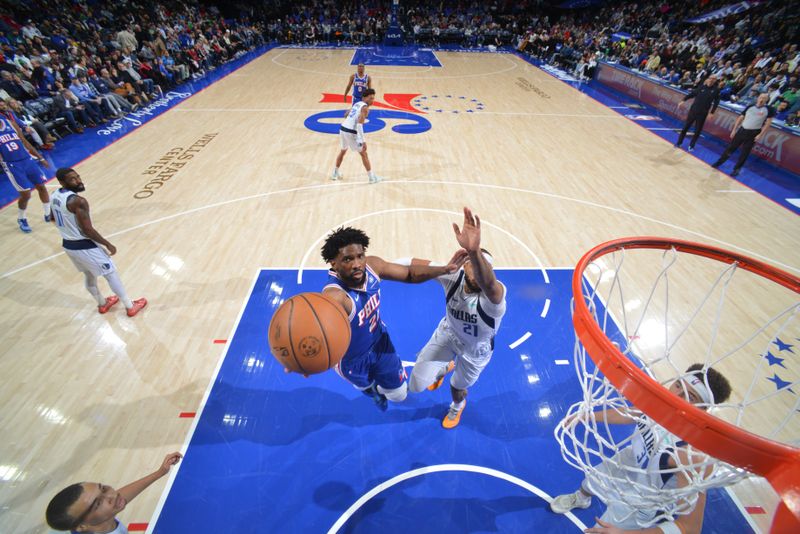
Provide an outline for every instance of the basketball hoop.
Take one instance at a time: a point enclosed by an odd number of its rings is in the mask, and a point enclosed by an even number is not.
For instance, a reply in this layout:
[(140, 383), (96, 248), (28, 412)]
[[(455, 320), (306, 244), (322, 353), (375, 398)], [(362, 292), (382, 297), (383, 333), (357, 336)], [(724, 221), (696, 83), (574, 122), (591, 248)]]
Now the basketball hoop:
[[(566, 461), (584, 472), (589, 489), (605, 502), (654, 511), (640, 522), (647, 527), (692, 511), (700, 491), (732, 484), (753, 472), (767, 479), (782, 499), (772, 523), (772, 532), (800, 532), (800, 369), (790, 370), (770, 351), (789, 350), (781, 339), (800, 339), (800, 278), (740, 254), (700, 244), (664, 238), (636, 237), (606, 242), (587, 252), (578, 263), (573, 276), (573, 323), (576, 331), (575, 364), (584, 399), (572, 406), (555, 431)], [(733, 384), (731, 401), (696, 406), (670, 392), (667, 386), (688, 377), (686, 366), (695, 362), (722, 372)], [(672, 457), (669, 464), (625, 462), (623, 457), (632, 450), (630, 432), (614, 431), (597, 410), (614, 411), (636, 422), (639, 428), (662, 428), (650, 437), (653, 448)], [(664, 486), (662, 481), (679, 472), (687, 482), (681, 487)], [(774, 362), (783, 375), (773, 371)]]

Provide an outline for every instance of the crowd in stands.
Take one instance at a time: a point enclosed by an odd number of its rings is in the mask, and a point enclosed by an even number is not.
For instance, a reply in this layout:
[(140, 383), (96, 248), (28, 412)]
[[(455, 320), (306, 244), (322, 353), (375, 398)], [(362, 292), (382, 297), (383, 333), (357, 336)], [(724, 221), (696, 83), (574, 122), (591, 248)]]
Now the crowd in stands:
[(0, 113), (17, 123), (26, 136), (37, 148), (50, 150), (57, 138), (119, 118), (161, 97), (164, 92), (188, 80), (198, 78), (221, 64), (242, 54), (263, 42), (263, 26), (248, 20), (225, 20), (216, 9), (174, 1), (137, 0), (133, 1), (106, 0), (59, 2), (33, 0), (16, 6), (13, 12), (0, 12)]
[[(442, 1), (433, 3), (414, 0), (402, 0), (400, 21), (408, 43), (434, 46), (453, 44), (466, 47), (511, 45), (544, 61), (567, 69), (583, 79), (591, 78), (599, 60), (616, 62), (654, 77), (674, 86), (688, 89), (700, 83), (711, 73), (717, 77), (723, 101), (745, 106), (753, 103), (761, 92), (769, 92), (770, 104), (779, 111), (776, 119), (792, 126), (798, 125), (798, 50), (796, 44), (800, 38), (800, 1), (766, 0), (745, 12), (695, 25), (687, 20), (730, 4), (731, 0), (701, 0), (689, 2), (663, 0), (609, 1), (598, 6), (572, 10), (554, 10), (541, 1)], [(333, 2), (329, 0), (308, 0), (284, 5), (267, 22), (269, 38), (283, 43), (304, 44), (370, 44), (382, 42), (388, 23), (390, 2)]]
[[(260, 2), (237, 0), (238, 17), (225, 19), (216, 8), (177, 0), (74, 0), (67, 2), (32, 0), (16, 4), (12, 12), (0, 11), (0, 113), (16, 119), (34, 145), (48, 150), (57, 137), (74, 133), (137, 110), (179, 83), (203, 76), (208, 71), (268, 40), (280, 43), (345, 45), (381, 43), (388, 28), (391, 0), (344, 1), (318, 0)], [(723, 101), (745, 106), (765, 92), (778, 113), (776, 120), (799, 128), (800, 0), (766, 0), (739, 14), (695, 25), (687, 20), (730, 3), (726, 0), (671, 1), (667, 0), (611, 1), (583, 9), (557, 10), (544, 0), (444, 1), (402, 0), (399, 20), (407, 43), (436, 46), (450, 44), (466, 47), (513, 46), (522, 52), (568, 70), (584, 80), (592, 77), (599, 60), (617, 63), (686, 90), (713, 74), (718, 80)]]
[(525, 52), (571, 71), (581, 78), (591, 77), (598, 60), (611, 61), (641, 72), (672, 86), (690, 89), (712, 75), (718, 80), (722, 101), (741, 106), (752, 105), (760, 94), (768, 93), (770, 105), (777, 109), (776, 119), (794, 128), (800, 127), (799, 73), (800, 51), (797, 44), (800, 39), (800, 2), (771, 0), (761, 3), (744, 12), (699, 24), (688, 23), (686, 20), (731, 3), (727, 1), (705, 2), (668, 2), (662, 1), (614, 3), (597, 10), (580, 11), (553, 21), (535, 17), (526, 22), (526, 30), (519, 38), (518, 47)]

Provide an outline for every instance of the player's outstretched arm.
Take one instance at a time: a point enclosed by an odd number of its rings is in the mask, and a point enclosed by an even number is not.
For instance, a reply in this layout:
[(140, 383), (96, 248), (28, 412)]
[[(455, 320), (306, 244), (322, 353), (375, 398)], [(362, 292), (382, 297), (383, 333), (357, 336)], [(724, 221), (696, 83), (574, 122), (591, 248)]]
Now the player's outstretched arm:
[(343, 290), (333, 287), (330, 287), (323, 289), (322, 294), (330, 298), (340, 305), (345, 311), (348, 316), (352, 311), (352, 302), (345, 292)]
[(376, 256), (368, 256), (367, 261), (368, 265), (383, 279), (409, 283), (419, 283), (427, 281), (437, 277), (457, 271), (463, 264), (466, 260), (466, 253), (456, 254), (449, 264), (444, 266), (434, 266), (417, 263), (419, 264), (404, 265), (388, 262)]
[(174, 452), (167, 455), (158, 469), (150, 474), (119, 489), (119, 493), (129, 502), (141, 493), (146, 488), (169, 472), (170, 468), (181, 460), (182, 454), (178, 452)]
[(463, 224), (461, 230), (455, 222), (453, 228), (458, 242), (467, 252), (475, 274), (476, 281), (483, 292), (492, 303), (498, 304), (502, 301), (504, 294), (504, 289), (495, 277), (492, 266), (486, 260), (480, 248), (481, 233), (480, 218), (472, 213), (470, 209), (465, 206)]
[(83, 235), (95, 242), (105, 246), (110, 256), (116, 254), (116, 248), (100, 234), (97, 230), (93, 228), (89, 211), (89, 205), (87, 200), (75, 194), (68, 202), (67, 206), (68, 210), (74, 213), (76, 217), (76, 221)]

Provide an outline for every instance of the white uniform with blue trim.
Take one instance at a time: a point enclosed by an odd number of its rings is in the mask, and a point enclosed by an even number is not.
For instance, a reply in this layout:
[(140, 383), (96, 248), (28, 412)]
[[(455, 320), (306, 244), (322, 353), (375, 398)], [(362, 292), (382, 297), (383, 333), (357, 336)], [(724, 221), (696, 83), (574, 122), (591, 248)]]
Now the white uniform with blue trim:
[(419, 391), (434, 382), (439, 373), (451, 360), (455, 360), (455, 367), (450, 384), (457, 389), (466, 389), (472, 386), (491, 359), (494, 346), (494, 338), (500, 326), (501, 320), (506, 310), (506, 289), (503, 285), (503, 298), (499, 304), (493, 304), (483, 292), (473, 293), (466, 292), (463, 268), (455, 273), (443, 275), (437, 278), (444, 288), (446, 296), (446, 315), (442, 319), (425, 347), (419, 352), (412, 376), (412, 390)]
[[(594, 467), (600, 474), (600, 478), (613, 478), (619, 481), (629, 480), (657, 491), (661, 489), (673, 489), (677, 487), (677, 478), (674, 473), (665, 473), (666, 463), (675, 450), (685, 444), (661, 426), (652, 421), (646, 415), (641, 415), (641, 420), (637, 424), (629, 446), (622, 449), (617, 454)], [(611, 488), (605, 487), (594, 481), (592, 476), (587, 476), (582, 485), (582, 491), (599, 496), (608, 506), (600, 519), (623, 529), (640, 529), (649, 526), (661, 511), (643, 506), (635, 507), (622, 501)], [(672, 522), (657, 524), (664, 533), (673, 532), (677, 528)]]
[(352, 106), (345, 120), (340, 127), (340, 138), (342, 151), (348, 149), (358, 152), (362, 152), (363, 143), (359, 142), (356, 129), (359, 116), (363, 108), (367, 106), (366, 102), (360, 101)]
[(68, 210), (67, 205), (70, 198), (77, 194), (69, 190), (61, 188), (51, 194), (51, 206), (56, 225), (62, 237), (62, 245), (75, 266), (81, 272), (88, 272), (95, 276), (106, 276), (115, 270), (115, 265), (104, 249), (82, 234), (74, 213)]

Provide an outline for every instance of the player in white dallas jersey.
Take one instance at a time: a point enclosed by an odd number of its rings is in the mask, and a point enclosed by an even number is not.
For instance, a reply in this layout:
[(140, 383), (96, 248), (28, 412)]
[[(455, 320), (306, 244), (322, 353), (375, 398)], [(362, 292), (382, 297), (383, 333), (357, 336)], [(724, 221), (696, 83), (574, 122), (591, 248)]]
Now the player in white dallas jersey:
[[(135, 316), (148, 303), (143, 297), (132, 302), (128, 297), (110, 256), (116, 253), (116, 248), (109, 242), (92, 226), (88, 201), (76, 193), (85, 191), (85, 187), (78, 173), (70, 168), (61, 168), (56, 171), (56, 176), (61, 186), (52, 196), (53, 219), (62, 237), (62, 245), (75, 266), (85, 277), (85, 287), (98, 303), (98, 312), (103, 314), (109, 311), (111, 307), (121, 300), (125, 306), (129, 317)], [(97, 276), (105, 277), (116, 296), (103, 298), (97, 285)], [(99, 245), (103, 246), (109, 251), (103, 250)]]
[(334, 171), (331, 177), (334, 181), (342, 179), (343, 175), (339, 172), (344, 156), (348, 149), (353, 150), (361, 155), (363, 164), (368, 173), (369, 183), (374, 184), (382, 180), (373, 172), (367, 152), (367, 146), (364, 136), (363, 126), (366, 121), (369, 111), (369, 107), (375, 100), (375, 90), (370, 88), (363, 91), (361, 101), (354, 103), (340, 127), (339, 138), (340, 136), (341, 149), (337, 157)]
[[(598, 426), (605, 424), (637, 424), (629, 446), (621, 450), (612, 458), (606, 459), (594, 468), (600, 474), (587, 477), (576, 492), (555, 497), (550, 506), (553, 512), (564, 514), (575, 508), (587, 509), (591, 506), (592, 496), (598, 494), (607, 505), (607, 509), (594, 526), (583, 531), (590, 534), (617, 534), (627, 532), (637, 532), (659, 534), (699, 533), (702, 528), (705, 503), (705, 493), (699, 493), (695, 506), (689, 513), (675, 517), (673, 521), (663, 521), (650, 528), (642, 527), (652, 523), (662, 511), (650, 505), (635, 507), (623, 502), (598, 485), (601, 478), (628, 481), (654, 490), (684, 487), (689, 483), (688, 476), (677, 468), (676, 458), (680, 458), (680, 465), (685, 466), (695, 463), (689, 456), (684, 442), (644, 415), (635, 420), (611, 408), (595, 413)], [(717, 403), (725, 402), (731, 394), (731, 387), (727, 379), (713, 368), (707, 368), (700, 364), (694, 364), (688, 368), (683, 376), (671, 384), (669, 391), (704, 410)]]
[(495, 336), (506, 309), (506, 287), (496, 279), (492, 267), (491, 255), (480, 247), (480, 218), (464, 207), (464, 220), (462, 230), (453, 224), (458, 242), (467, 252), (469, 260), (459, 272), (437, 277), (444, 288), (446, 296), (446, 314), (426, 345), (419, 353), (409, 383), (409, 391), (418, 392), (426, 388), (434, 390), (439, 387), (450, 370), (454, 371), (450, 381), (452, 402), (441, 424), (446, 428), (453, 428), (458, 425), (465, 406), (468, 389), (473, 386), (492, 357)]

